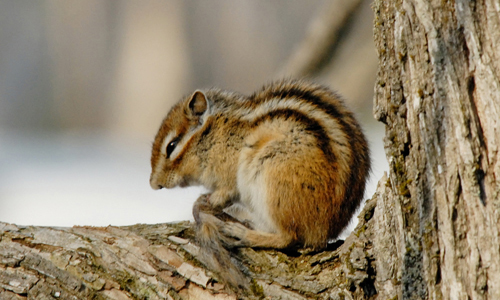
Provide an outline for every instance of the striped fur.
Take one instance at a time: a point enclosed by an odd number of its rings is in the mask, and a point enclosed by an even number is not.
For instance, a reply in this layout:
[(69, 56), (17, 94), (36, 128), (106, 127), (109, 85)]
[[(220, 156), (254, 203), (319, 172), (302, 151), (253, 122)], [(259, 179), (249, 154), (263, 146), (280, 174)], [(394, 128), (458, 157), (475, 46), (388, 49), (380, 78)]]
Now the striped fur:
[[(214, 89), (196, 93), (184, 99), (174, 106), (163, 122), (156, 136), (151, 157), (152, 172), (150, 182), (153, 189), (200, 184), (210, 190), (208, 201), (212, 208), (231, 210), (231, 205), (236, 205), (251, 228), (232, 222), (223, 222), (218, 227), (221, 233), (237, 239), (237, 244), (258, 247), (284, 248), (296, 245), (321, 249), (327, 245), (328, 240), (335, 238), (348, 223), (362, 199), (370, 166), (368, 145), (360, 127), (353, 115), (345, 106), (339, 96), (326, 87), (298, 80), (283, 80), (269, 85), (250, 96)], [(195, 210), (195, 217), (202, 212)]]

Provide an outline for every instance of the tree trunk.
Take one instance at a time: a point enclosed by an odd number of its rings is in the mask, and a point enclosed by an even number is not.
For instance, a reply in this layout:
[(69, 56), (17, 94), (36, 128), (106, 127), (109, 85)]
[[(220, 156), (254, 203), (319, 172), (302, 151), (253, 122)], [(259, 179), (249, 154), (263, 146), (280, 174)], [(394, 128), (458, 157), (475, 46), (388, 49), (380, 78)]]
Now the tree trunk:
[[(375, 91), (375, 117), (386, 125), (386, 152), (390, 165), (389, 195), (384, 201), (391, 210), (382, 213), (394, 223), (387, 228), (398, 250), (390, 256), (392, 274), (386, 278), (398, 283), (399, 297), (406, 299), (500, 299), (500, 248), (499, 237), (500, 215), (500, 162), (499, 158), (500, 134), (500, 3), (494, 0), (466, 1), (432, 1), (415, 0), (411, 1), (376, 1), (374, 6), (375, 14), (375, 40), (379, 58), (379, 68)], [(387, 263), (378, 259), (378, 265)]]
[[(359, 217), (360, 223), (346, 241), (333, 243), (330, 250), (318, 253), (269, 251), (244, 248), (234, 251), (234, 259), (240, 261), (243, 271), (253, 279), (253, 298), (310, 299), (500, 299), (500, 159), (500, 3), (496, 0), (464, 1), (376, 0), (374, 4), (375, 18), (375, 41), (379, 57), (379, 68), (375, 91), (375, 117), (386, 125), (386, 151), (390, 166), (390, 175), (381, 179), (376, 194), (366, 204)], [(22, 227), (0, 222), (0, 299), (229, 299), (244, 298), (218, 282), (217, 275), (203, 268), (196, 260), (198, 249), (192, 242), (192, 224), (184, 222), (176, 224), (140, 225), (125, 227), (84, 227), (64, 228)]]

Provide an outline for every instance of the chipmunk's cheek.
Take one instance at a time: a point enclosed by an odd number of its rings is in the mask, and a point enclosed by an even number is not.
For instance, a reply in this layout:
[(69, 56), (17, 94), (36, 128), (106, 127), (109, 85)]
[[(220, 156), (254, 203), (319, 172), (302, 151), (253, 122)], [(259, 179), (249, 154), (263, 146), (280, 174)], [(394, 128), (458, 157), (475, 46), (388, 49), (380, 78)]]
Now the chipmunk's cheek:
[(183, 187), (184, 181), (181, 176), (180, 176), (174, 172), (168, 172), (168, 173), (164, 175), (162, 182), (159, 184), (163, 187), (169, 189), (179, 186)]
[(177, 185), (181, 187), (186, 187), (190, 186), (195, 185), (195, 184), (192, 179), (188, 176), (178, 176), (178, 183)]

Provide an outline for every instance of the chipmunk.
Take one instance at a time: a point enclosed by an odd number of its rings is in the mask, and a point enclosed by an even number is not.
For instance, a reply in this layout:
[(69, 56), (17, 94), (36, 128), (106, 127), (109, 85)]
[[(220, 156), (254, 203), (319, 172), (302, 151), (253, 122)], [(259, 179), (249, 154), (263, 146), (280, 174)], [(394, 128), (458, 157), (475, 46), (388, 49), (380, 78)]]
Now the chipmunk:
[[(323, 86), (299, 80), (283, 80), (267, 85), (261, 90), (249, 96), (217, 89), (199, 90), (175, 105), (165, 118), (155, 138), (152, 150), (150, 185), (155, 189), (202, 185), (211, 192), (206, 195), (202, 195), (194, 205), (193, 213), (197, 224), (197, 236), (203, 250), (209, 253), (204, 263), (225, 278), (226, 282), (234, 286), (247, 287), (248, 283), (242, 273), (231, 262), (229, 254), (223, 246), (241, 246), (282, 249), (294, 246), (306, 247), (318, 250), (326, 247), (329, 240), (335, 239), (347, 225), (362, 200), (370, 167), (369, 149), (366, 139), (358, 123), (337, 94)], [(228, 221), (221, 217), (221, 213), (232, 208), (234, 218), (244, 223)]]

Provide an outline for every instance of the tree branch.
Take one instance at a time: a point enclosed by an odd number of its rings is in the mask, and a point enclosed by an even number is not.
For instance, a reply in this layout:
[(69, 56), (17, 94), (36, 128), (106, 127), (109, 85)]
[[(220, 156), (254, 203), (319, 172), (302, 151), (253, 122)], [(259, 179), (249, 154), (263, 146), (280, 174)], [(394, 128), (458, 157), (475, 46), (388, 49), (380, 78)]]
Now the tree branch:
[[(193, 242), (193, 224), (184, 222), (174, 224), (138, 225), (124, 227), (75, 227), (71, 228), (25, 227), (0, 222), (0, 299), (50, 299), (55, 298), (68, 299), (234, 299), (242, 297), (217, 281), (217, 275), (204, 268), (197, 260), (198, 248)], [(348, 240), (334, 242), (327, 251), (317, 253), (289, 251), (259, 250), (241, 248), (232, 252), (233, 258), (240, 262), (246, 275), (253, 279), (253, 298), (266, 297), (281, 297), (285, 299), (300, 299), (340, 297), (353, 293), (367, 299), (375, 293), (372, 251), (369, 228), (373, 218), (376, 198), (368, 202), (360, 216), (360, 223)]]
[(327, 3), (318, 16), (313, 21), (310, 25), (305, 37), (293, 53), (288, 61), (279, 73), (280, 77), (285, 76), (297, 77), (312, 76), (318, 73), (326, 66), (335, 46), (341, 31), (345, 28), (347, 21), (357, 9), (363, 0), (334, 0)]

